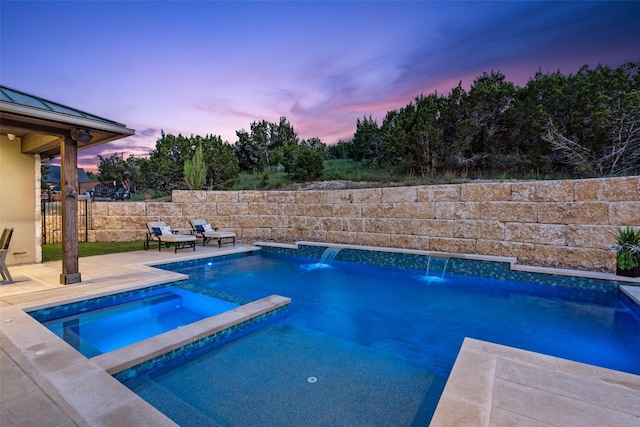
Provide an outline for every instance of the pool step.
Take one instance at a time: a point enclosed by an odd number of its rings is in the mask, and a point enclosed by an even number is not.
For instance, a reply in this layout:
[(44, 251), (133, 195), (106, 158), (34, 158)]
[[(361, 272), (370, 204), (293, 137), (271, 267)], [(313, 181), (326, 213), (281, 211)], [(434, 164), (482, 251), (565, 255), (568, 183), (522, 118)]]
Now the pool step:
[(91, 360), (112, 375), (157, 358), (161, 358), (165, 355), (187, 346), (191, 346), (225, 332), (231, 333), (231, 329), (264, 315), (268, 314), (288, 305), (292, 299), (277, 295), (273, 295), (236, 308), (204, 319), (174, 330), (167, 332), (110, 352), (91, 358)]
[(196, 425), (199, 427), (218, 427), (225, 424), (218, 423), (213, 420), (175, 394), (169, 391), (161, 385), (143, 376), (132, 380), (127, 386), (146, 401), (157, 408), (162, 408), (163, 413), (181, 426), (188, 425)]

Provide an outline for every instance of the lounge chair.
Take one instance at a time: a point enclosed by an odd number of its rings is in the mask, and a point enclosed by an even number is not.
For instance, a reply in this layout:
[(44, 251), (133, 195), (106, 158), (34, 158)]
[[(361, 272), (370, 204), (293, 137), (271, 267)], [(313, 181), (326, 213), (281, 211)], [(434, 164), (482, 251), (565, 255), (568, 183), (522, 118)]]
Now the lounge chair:
[(8, 283), (14, 283), (12, 278), (6, 265), (6, 257), (8, 253), (9, 246), (13, 232), (13, 228), (5, 228), (0, 239), (0, 273), (2, 277), (3, 281), (8, 281)]
[(148, 222), (147, 225), (148, 230), (144, 244), (144, 249), (148, 250), (152, 241), (157, 241), (159, 250), (160, 252), (163, 245), (168, 248), (174, 245), (174, 252), (177, 253), (177, 249), (192, 248), (195, 252), (196, 236), (189, 234), (180, 234), (175, 230), (173, 230), (162, 221), (157, 221), (155, 222)]
[(223, 231), (219, 231), (218, 228), (214, 228), (203, 219), (194, 219), (190, 221), (192, 229), (192, 233), (199, 238), (203, 238), (203, 247), (210, 241), (217, 241), (219, 247), (221, 247), (223, 240), (234, 244), (235, 246), (236, 234), (232, 232)]

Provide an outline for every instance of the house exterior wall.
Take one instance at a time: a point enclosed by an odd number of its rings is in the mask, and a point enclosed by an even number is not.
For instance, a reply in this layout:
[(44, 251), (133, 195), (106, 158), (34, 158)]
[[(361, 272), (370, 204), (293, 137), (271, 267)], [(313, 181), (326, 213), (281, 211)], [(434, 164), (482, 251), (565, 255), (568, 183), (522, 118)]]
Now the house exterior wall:
[(15, 228), (6, 260), (7, 265), (41, 262), (40, 232), (41, 220), (39, 201), (40, 179), (40, 161), (39, 156), (21, 154), (21, 141), (17, 136), (14, 140), (10, 140), (4, 135), (0, 135), (0, 229), (9, 228)]
[(544, 266), (559, 266), (590, 270), (615, 271), (615, 254), (606, 248), (613, 243), (612, 227), (628, 225), (640, 227), (640, 177), (552, 181), (493, 182), (346, 190), (294, 191), (173, 191), (172, 202), (93, 203), (91, 241), (144, 240), (147, 221), (161, 220), (175, 228), (189, 230), (189, 219), (202, 218), (223, 229), (234, 231), (244, 241), (268, 240), (287, 241), (306, 240), (375, 246), (396, 247), (446, 252), (517, 257), (520, 263)]

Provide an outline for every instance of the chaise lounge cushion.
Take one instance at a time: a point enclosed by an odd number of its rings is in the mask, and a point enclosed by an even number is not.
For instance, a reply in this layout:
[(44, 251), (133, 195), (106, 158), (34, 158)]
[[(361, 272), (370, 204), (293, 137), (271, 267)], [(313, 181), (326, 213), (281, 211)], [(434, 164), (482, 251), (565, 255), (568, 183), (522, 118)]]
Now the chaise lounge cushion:
[(170, 226), (165, 226), (167, 227), (159, 227), (160, 231), (162, 236), (169, 236), (174, 234)]
[(195, 249), (196, 236), (189, 234), (174, 234), (174, 231), (162, 221), (156, 221), (152, 222), (148, 222), (147, 225), (148, 231), (147, 236), (147, 240), (145, 244), (145, 249), (148, 249), (150, 240), (159, 242), (159, 251), (163, 243), (167, 245), (174, 244), (175, 246), (175, 250), (189, 247)]
[(178, 234), (164, 235), (164, 233), (161, 237), (161, 242), (174, 243), (185, 242), (194, 241), (196, 240), (195, 236), (191, 235), (184, 235)]

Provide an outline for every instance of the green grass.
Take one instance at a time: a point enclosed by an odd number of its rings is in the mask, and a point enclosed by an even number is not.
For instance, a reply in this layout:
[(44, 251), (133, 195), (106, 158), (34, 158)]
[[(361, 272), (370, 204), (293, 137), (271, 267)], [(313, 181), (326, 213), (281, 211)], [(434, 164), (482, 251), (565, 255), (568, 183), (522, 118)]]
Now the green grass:
[(391, 167), (379, 167), (373, 164), (369, 165), (345, 159), (337, 159), (335, 160), (328, 160), (324, 162), (324, 170), (320, 180), (339, 180), (356, 181), (379, 182), (402, 182), (405, 178), (405, 174), (399, 174)]
[[(143, 249), (143, 242), (139, 241), (135, 241), (131, 242), (97, 242), (79, 243), (78, 251), (79, 257), (84, 257), (89, 256), (100, 255), (141, 250)], [(42, 250), (43, 262), (61, 260), (62, 258), (62, 254), (61, 243), (53, 244), (42, 245)]]
[[(388, 183), (406, 185), (443, 184), (460, 183), (478, 179), (483, 180), (527, 180), (572, 179), (568, 174), (544, 174), (537, 171), (531, 171), (525, 172), (486, 169), (470, 170), (450, 169), (440, 170), (436, 173), (429, 173), (423, 176), (415, 172), (409, 172), (406, 164), (385, 165), (381, 167), (374, 163), (357, 162), (347, 159), (324, 160), (324, 170), (318, 181), (342, 180), (358, 182), (363, 181), (383, 185)], [(282, 188), (294, 183), (284, 172), (272, 170), (268, 172), (247, 173), (242, 171), (230, 190), (272, 190)]]
[[(319, 181), (339, 180), (354, 181), (381, 182), (401, 182), (405, 180), (405, 174), (399, 172), (395, 169), (391, 167), (387, 167), (381, 168), (374, 165), (368, 165), (350, 160), (339, 159), (337, 160), (326, 160), (324, 163), (324, 171)], [(270, 190), (281, 188), (294, 183), (283, 171), (271, 171), (252, 173), (242, 172), (232, 187), (232, 190)]]
[(231, 189), (234, 190), (260, 190), (277, 189), (292, 183), (285, 172), (269, 171), (271, 172), (259, 172), (257, 173), (241, 172)]

